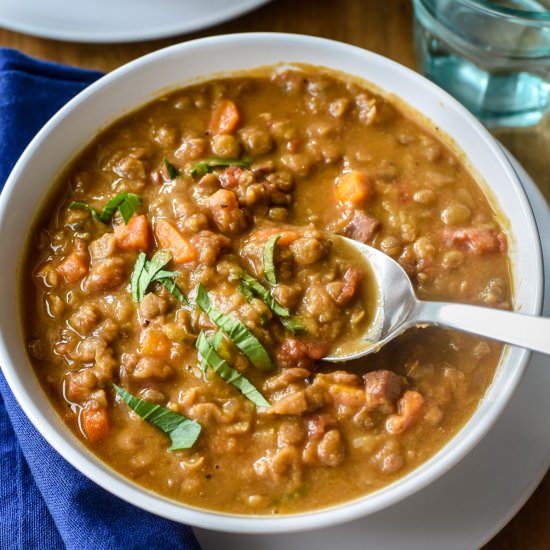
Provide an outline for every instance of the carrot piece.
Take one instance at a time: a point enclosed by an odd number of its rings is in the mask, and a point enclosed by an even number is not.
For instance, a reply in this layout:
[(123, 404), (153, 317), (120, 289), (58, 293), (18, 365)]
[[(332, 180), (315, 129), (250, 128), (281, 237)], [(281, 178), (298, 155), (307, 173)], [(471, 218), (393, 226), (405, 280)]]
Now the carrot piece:
[(85, 408), (81, 410), (79, 419), (82, 430), (87, 439), (91, 442), (96, 442), (108, 436), (110, 429), (108, 416), (106, 408)]
[(162, 331), (155, 329), (150, 329), (143, 332), (140, 339), (139, 352), (143, 355), (151, 356), (169, 359), (171, 348), (171, 341)]
[(343, 174), (336, 182), (335, 190), (338, 201), (342, 203), (350, 203), (355, 206), (360, 206), (373, 195), (373, 187), (371, 182), (367, 175), (363, 172), (355, 171), (356, 170)]
[(289, 246), (293, 242), (297, 240), (300, 236), (298, 232), (293, 231), (289, 230), (285, 230), (280, 233), (280, 237), (276, 245), (284, 247)]
[(261, 229), (260, 229), (253, 234), (252, 238), (257, 241), (267, 241), (271, 237), (275, 235), (281, 235), (277, 242), (277, 246), (286, 247), (299, 238), (300, 234), (297, 232), (292, 230), (282, 229), (274, 227), (270, 227)]
[(83, 255), (72, 252), (59, 264), (56, 267), (56, 271), (60, 274), (66, 283), (73, 283), (78, 282), (88, 272), (88, 266), (86, 258)]
[(240, 122), (240, 114), (236, 104), (231, 100), (225, 99), (220, 101), (213, 112), (210, 124), (210, 131), (212, 135), (223, 134), (230, 134), (236, 130)]
[(115, 227), (115, 236), (118, 247), (123, 250), (136, 250), (144, 251), (148, 250), (150, 242), (149, 226), (146, 217), (143, 215), (134, 215), (127, 224), (121, 224)]
[(162, 219), (156, 222), (155, 233), (160, 248), (168, 249), (172, 255), (172, 260), (177, 264), (179, 264), (195, 260), (197, 259), (197, 252), (189, 240), (184, 237), (173, 225)]

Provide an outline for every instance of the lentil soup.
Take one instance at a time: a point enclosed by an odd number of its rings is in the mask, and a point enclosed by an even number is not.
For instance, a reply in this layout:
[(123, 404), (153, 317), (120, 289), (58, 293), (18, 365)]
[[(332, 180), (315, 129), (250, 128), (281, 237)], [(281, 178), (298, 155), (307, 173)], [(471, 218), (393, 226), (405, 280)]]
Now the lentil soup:
[(24, 327), (30, 359), (49, 398), (72, 431), (106, 463), (135, 482), (165, 496), (198, 507), (234, 513), (281, 514), (307, 511), (353, 499), (389, 484), (427, 460), (457, 432), (473, 412), (491, 380), (501, 354), (500, 344), (436, 327), (408, 331), (379, 352), (352, 363), (330, 364), (321, 361), (332, 349), (359, 336), (372, 318), (377, 298), (369, 268), (350, 250), (334, 245), (330, 234), (341, 234), (376, 247), (399, 261), (411, 277), (419, 297), (510, 308), (511, 289), (506, 239), (491, 205), (462, 161), (427, 124), (364, 85), (315, 66), (272, 68), (198, 84), (164, 95), (108, 127), (70, 164), (29, 241), (23, 289)]

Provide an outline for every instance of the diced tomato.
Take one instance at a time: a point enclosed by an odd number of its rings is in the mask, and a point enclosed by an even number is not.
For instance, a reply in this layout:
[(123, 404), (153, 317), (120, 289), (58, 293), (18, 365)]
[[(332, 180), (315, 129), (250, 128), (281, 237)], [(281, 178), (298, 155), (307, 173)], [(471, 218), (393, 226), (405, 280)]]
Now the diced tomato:
[(343, 277), (343, 286), (341, 291), (335, 300), (340, 305), (346, 305), (354, 296), (363, 278), (363, 273), (358, 269), (352, 266), (347, 269)]
[(243, 171), (242, 168), (235, 166), (231, 166), (222, 171), (219, 175), (220, 184), (223, 188), (230, 189), (236, 186)]
[(325, 413), (320, 413), (312, 416), (307, 419), (307, 426), (308, 436), (312, 439), (316, 440), (321, 438), (328, 430), (332, 428), (337, 427), (338, 423), (334, 417), (329, 414)]
[(308, 341), (296, 338), (287, 338), (281, 345), (277, 351), (277, 362), (280, 367), (285, 368), (297, 367), (299, 368), (310, 369), (316, 361), (327, 355), (330, 346), (325, 342), (317, 341)]
[(425, 400), (423, 396), (417, 391), (407, 390), (398, 402), (398, 414), (389, 416), (386, 421), (386, 429), (389, 434), (397, 434), (401, 433), (418, 420), (424, 410)]
[(448, 245), (458, 246), (470, 251), (475, 254), (479, 255), (506, 251), (506, 238), (504, 234), (494, 229), (469, 227), (471, 228), (461, 228), (453, 230), (449, 229), (444, 229), (443, 237)]

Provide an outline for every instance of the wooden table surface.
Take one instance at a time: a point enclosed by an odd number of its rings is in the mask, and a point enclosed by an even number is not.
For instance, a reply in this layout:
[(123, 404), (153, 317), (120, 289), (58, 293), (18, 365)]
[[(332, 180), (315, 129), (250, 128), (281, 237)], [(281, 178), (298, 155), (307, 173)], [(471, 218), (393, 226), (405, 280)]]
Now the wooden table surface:
[[(194, 34), (147, 42), (124, 44), (79, 44), (40, 39), (0, 29), (0, 46), (13, 47), (36, 57), (79, 66), (107, 71), (151, 51), (183, 40), (215, 34), (254, 31), (272, 31), (302, 33), (327, 37), (351, 43), (382, 54), (412, 68), (416, 67), (412, 36), (412, 9), (410, 0), (341, 0), (337, 2), (330, 0), (275, 0), (257, 10), (235, 20)], [(535, 550), (550, 549), (550, 473), (514, 519), (486, 546), (484, 550)], [(547, 167), (550, 148), (550, 116), (539, 126), (528, 130), (514, 131), (501, 130), (494, 133), (520, 161), (550, 201), (550, 171)]]

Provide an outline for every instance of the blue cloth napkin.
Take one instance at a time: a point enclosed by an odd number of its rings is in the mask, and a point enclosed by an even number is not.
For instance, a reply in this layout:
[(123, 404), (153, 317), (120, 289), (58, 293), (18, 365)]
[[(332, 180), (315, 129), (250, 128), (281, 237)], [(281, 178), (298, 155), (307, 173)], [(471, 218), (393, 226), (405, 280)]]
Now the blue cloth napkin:
[[(177, 549), (184, 550), (198, 550), (199, 546), (190, 528), (158, 517), (143, 511), (111, 495), (80, 474), (61, 457), (37, 432), (19, 407), (4, 378), (0, 372), (0, 550), (7, 550), (135, 550)], [(32, 137), (49, 118), (74, 95), (101, 76), (98, 72), (87, 71), (36, 60), (23, 55), (17, 51), (0, 48), (0, 191), (16, 160)]]

